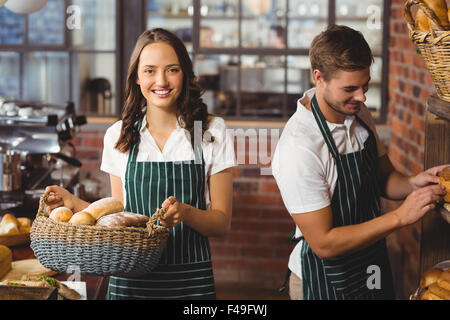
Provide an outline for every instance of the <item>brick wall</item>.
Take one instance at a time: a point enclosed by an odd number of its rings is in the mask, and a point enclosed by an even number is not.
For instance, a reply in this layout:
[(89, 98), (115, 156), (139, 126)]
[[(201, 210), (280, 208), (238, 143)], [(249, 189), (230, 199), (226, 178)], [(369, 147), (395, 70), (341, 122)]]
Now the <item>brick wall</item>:
[[(404, 0), (391, 0), (391, 11), (389, 49), (389, 99), (387, 124), (391, 129), (391, 140), (388, 150), (389, 156), (396, 169), (405, 174), (410, 175), (416, 174), (423, 170), (424, 162), (425, 124), (426, 101), (429, 95), (435, 92), (431, 78), (426, 68), (423, 58), (416, 52), (416, 48), (410, 39), (407, 24), (403, 18)], [(414, 291), (418, 284), (420, 259), (420, 237), (421, 227), (420, 222), (412, 226), (399, 230), (388, 237), (388, 243), (390, 250), (398, 298), (405, 299)], [(400, 203), (385, 201), (385, 209), (390, 210), (397, 207)]]

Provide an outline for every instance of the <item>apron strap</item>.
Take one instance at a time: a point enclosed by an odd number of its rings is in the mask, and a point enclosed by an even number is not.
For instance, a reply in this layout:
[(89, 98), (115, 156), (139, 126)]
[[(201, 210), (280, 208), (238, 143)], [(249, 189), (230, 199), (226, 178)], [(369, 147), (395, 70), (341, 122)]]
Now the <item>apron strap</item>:
[(311, 109), (314, 116), (321, 132), (330, 151), (333, 157), (333, 158), (337, 159), (339, 155), (339, 153), (333, 139), (327, 123), (325, 118), (319, 107), (316, 97), (315, 93), (311, 101)]

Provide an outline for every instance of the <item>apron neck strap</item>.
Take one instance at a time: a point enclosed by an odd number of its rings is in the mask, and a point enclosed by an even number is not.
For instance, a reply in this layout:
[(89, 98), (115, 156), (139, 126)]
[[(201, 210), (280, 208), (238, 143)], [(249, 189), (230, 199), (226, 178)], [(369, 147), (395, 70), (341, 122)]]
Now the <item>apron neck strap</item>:
[(316, 98), (316, 97), (315, 93), (311, 101), (311, 109), (316, 121), (327, 145), (334, 158), (337, 158), (339, 155), (339, 153), (332, 136), (325, 118), (322, 112), (321, 111)]

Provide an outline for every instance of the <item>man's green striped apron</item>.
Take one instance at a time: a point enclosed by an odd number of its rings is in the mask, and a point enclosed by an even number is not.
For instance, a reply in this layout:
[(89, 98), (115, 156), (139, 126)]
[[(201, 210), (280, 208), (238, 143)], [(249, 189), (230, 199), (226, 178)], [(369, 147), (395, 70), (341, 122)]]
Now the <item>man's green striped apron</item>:
[[(216, 299), (210, 249), (208, 238), (181, 222), (174, 227), (170, 228), (171, 233), (158, 265), (149, 274), (134, 278), (110, 277), (107, 299)], [(179, 201), (204, 210), (206, 209), (205, 191), (205, 167), (202, 149), (200, 145), (194, 147), (194, 160), (178, 162), (136, 162), (139, 140), (130, 151), (125, 177), (126, 203), (125, 210), (150, 216), (161, 206), (162, 202), (170, 196), (174, 196)]]
[[(387, 251), (385, 238), (376, 243), (358, 252), (330, 259), (319, 259), (312, 250), (305, 239), (303, 243), (301, 254), (302, 264), (303, 292), (305, 300), (316, 299), (338, 300), (345, 299), (395, 299), (391, 271)], [(365, 141), (363, 150), (352, 153), (340, 155), (325, 119), (314, 96), (311, 103), (312, 112), (328, 147), (335, 161), (338, 173), (337, 183), (331, 202), (333, 217), (333, 227), (359, 224), (381, 216), (378, 154), (375, 136), (365, 123), (356, 116), (356, 120), (369, 132), (369, 138)]]

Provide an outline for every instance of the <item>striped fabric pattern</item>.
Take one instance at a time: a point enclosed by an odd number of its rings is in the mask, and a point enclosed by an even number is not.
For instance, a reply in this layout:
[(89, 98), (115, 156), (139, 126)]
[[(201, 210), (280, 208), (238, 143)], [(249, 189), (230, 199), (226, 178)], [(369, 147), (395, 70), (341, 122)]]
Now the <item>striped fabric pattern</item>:
[[(149, 274), (136, 278), (111, 277), (108, 290), (108, 298), (113, 299), (215, 299), (215, 290), (211, 259), (211, 253), (208, 238), (183, 223), (170, 228), (170, 235), (158, 266)], [(124, 210), (150, 216), (161, 206), (162, 202), (170, 196), (174, 196), (179, 201), (204, 210), (206, 209), (205, 190), (206, 181), (203, 154), (200, 145), (194, 148), (195, 159), (181, 162), (137, 162), (138, 142), (130, 151), (125, 179), (126, 199), (126, 206)]]
[[(329, 300), (358, 299), (389, 299), (394, 298), (392, 280), (385, 240), (384, 239), (358, 252), (331, 259), (319, 259), (305, 240), (301, 250), (304, 288), (303, 289), (304, 299), (325, 299)], [(356, 116), (356, 120), (369, 132), (369, 138), (365, 141), (363, 150), (343, 155), (339, 154), (325, 119), (318, 106), (315, 95), (311, 103), (312, 111), (328, 147), (335, 161), (338, 172), (338, 179), (331, 203), (333, 215), (333, 227), (343, 226), (363, 223), (381, 215), (380, 200), (380, 189), (376, 140), (371, 130)], [(381, 271), (381, 289), (369, 289), (367, 285), (368, 273), (368, 266), (377, 265)]]

